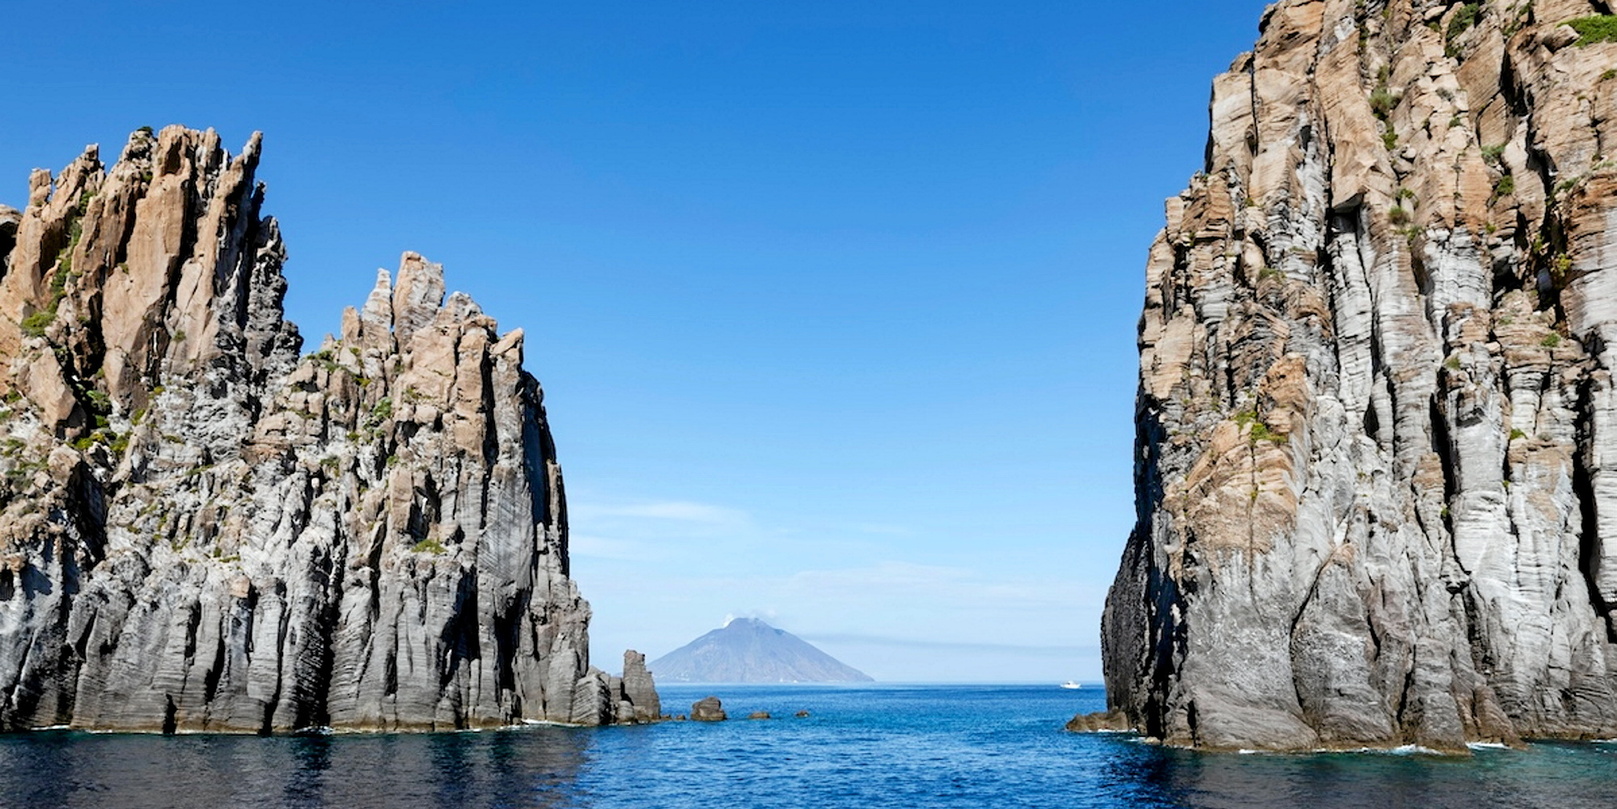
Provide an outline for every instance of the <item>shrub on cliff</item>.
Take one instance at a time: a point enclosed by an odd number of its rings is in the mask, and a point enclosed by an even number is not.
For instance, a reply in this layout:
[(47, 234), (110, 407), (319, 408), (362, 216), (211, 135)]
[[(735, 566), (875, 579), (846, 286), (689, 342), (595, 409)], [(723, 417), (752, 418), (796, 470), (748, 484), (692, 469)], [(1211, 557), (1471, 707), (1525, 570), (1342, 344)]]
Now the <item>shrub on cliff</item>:
[(1617, 41), (1617, 15), (1595, 15), (1567, 21), (1567, 25), (1571, 26), (1580, 36), (1575, 44), (1583, 46), (1595, 43)]

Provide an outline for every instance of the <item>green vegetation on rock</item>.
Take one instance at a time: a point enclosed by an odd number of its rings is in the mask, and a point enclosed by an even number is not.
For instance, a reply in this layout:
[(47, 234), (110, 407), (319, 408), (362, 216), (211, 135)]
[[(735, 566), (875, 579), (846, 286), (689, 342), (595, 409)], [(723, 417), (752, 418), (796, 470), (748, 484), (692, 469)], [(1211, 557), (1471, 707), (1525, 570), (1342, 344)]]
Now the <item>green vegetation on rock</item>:
[(1584, 46), (1596, 43), (1617, 41), (1617, 15), (1594, 15), (1586, 17), (1570, 20), (1566, 24), (1573, 28), (1581, 37), (1574, 43), (1579, 46)]

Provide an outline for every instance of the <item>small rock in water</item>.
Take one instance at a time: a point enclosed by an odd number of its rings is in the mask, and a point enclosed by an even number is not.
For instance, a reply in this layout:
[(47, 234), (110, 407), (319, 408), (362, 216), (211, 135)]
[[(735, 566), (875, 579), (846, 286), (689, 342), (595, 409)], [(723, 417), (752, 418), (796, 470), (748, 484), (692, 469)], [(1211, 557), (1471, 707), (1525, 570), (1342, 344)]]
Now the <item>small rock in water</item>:
[(806, 710), (800, 710), (794, 715), (798, 718), (806, 718), (810, 716), (810, 712)]
[(767, 720), (772, 718), (769, 712), (765, 711), (757, 711), (749, 714), (747, 718), (751, 720)]
[(717, 697), (709, 696), (694, 703), (691, 710), (690, 718), (695, 721), (715, 722), (727, 720), (728, 716), (722, 708), (721, 702)]
[(1132, 729), (1127, 716), (1123, 711), (1113, 711), (1076, 715), (1066, 723), (1065, 729), (1072, 732), (1125, 731)]

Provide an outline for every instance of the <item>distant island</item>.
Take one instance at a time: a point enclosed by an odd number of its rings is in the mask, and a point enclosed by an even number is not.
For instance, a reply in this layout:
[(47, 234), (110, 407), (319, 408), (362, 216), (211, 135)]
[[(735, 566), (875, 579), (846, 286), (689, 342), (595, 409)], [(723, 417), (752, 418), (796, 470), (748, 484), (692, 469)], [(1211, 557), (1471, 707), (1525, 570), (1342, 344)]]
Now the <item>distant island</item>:
[(661, 682), (746, 683), (829, 683), (872, 682), (873, 678), (839, 661), (795, 635), (756, 619), (739, 618), (654, 661), (650, 666)]

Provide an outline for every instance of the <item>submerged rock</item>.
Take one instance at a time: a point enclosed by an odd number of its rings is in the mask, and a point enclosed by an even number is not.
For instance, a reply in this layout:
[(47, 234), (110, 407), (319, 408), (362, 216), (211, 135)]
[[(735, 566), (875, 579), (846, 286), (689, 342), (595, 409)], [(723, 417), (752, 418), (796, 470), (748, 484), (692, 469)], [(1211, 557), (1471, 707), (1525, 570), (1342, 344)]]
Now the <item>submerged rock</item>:
[(1138, 519), (1107, 601), (1101, 634), (1109, 704), (1147, 735), (1182, 745), (1279, 749), (1408, 744), (1459, 750), (1468, 742), (1617, 736), (1617, 397), (1612, 393), (1617, 341), (1617, 165), (1611, 160), (1617, 105), (1617, 43), (1573, 43), (1561, 23), (1605, 9), (1593, 3), (1484, 4), (1283, 0), (1265, 11), (1259, 45), (1214, 81), (1207, 166), (1167, 208), (1167, 225), (1151, 250), (1140, 336), (1136, 471)]
[(588, 666), (588, 608), (569, 576), (563, 482), (536, 380), (523, 370), (523, 332), (502, 333), (468, 296), (445, 293), (442, 267), (405, 252), (396, 277), (382, 270), (364, 308), (344, 312), (341, 334), (301, 357), (298, 330), (282, 318), (284, 248), (276, 220), (259, 214), (265, 188), (254, 180), (260, 137), (232, 158), (213, 133), (175, 127), (133, 134), (117, 164), (105, 172), (94, 147), (56, 176), (36, 170), (26, 211), (0, 211), (0, 730), (59, 725), (98, 729), (275, 732), (320, 726), (355, 729), (447, 729), (547, 720), (588, 724), (656, 718), (655, 692), (642, 664), (624, 686)]
[(1076, 715), (1065, 724), (1065, 730), (1075, 732), (1127, 731), (1132, 729), (1128, 716), (1123, 711), (1110, 711)]

